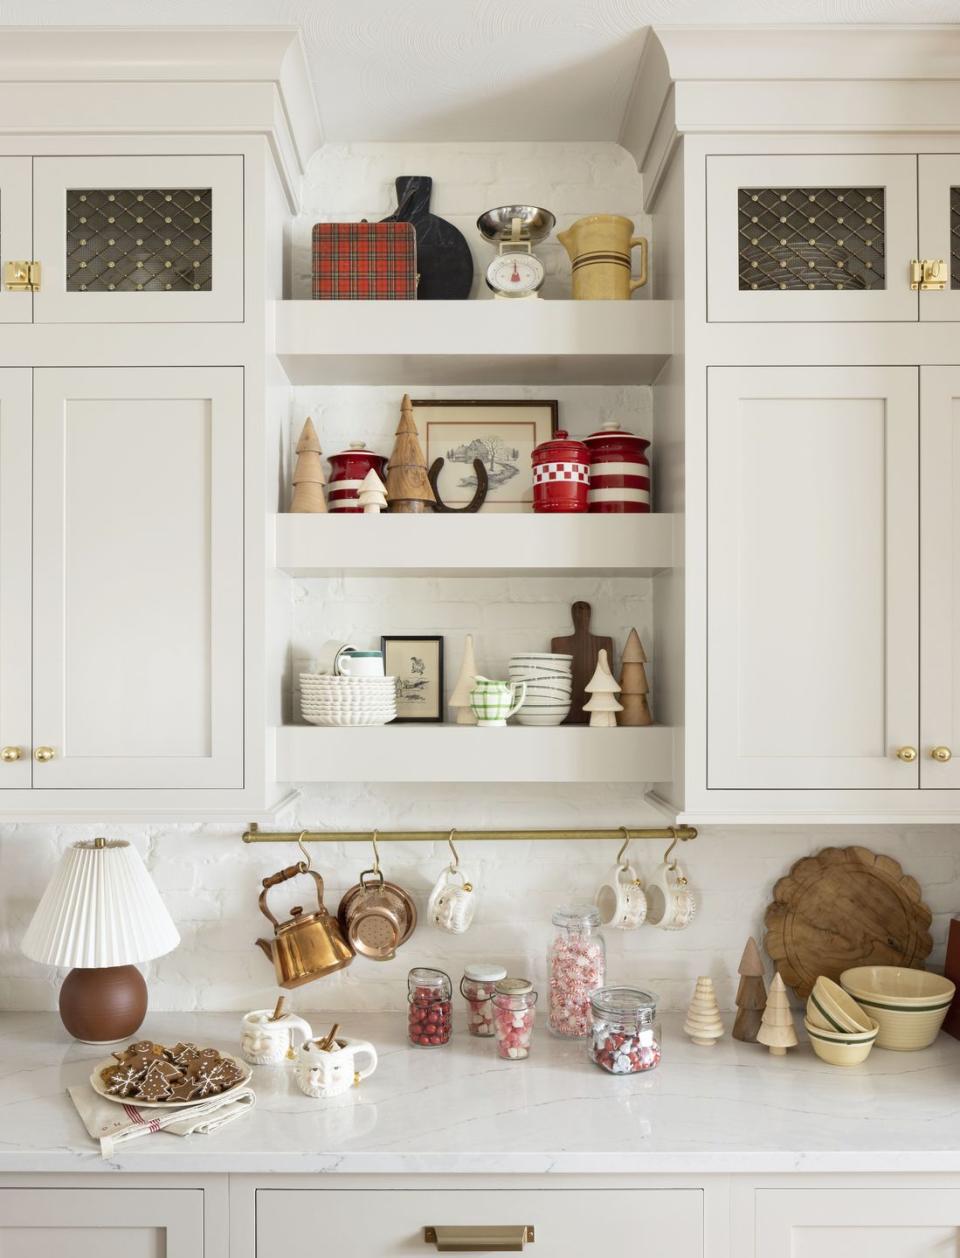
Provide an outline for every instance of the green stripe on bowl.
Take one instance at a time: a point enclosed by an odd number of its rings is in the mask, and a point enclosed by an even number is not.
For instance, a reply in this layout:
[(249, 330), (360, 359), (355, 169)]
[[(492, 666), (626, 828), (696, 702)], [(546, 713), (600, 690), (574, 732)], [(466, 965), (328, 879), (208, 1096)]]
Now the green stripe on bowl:
[(902, 1006), (869, 999), (850, 993), (861, 1005), (886, 1011), (906, 1013), (935, 1012), (948, 1009), (952, 1001), (952, 997), (936, 1005), (910, 1006)]
[(809, 997), (820, 1013), (836, 1031), (841, 1032), (850, 1033), (848, 1028), (839, 1024), (835, 1017), (823, 1006), (817, 998), (814, 990)]
[(858, 1038), (842, 1039), (818, 1033), (807, 1024), (805, 1028), (809, 1036), (824, 1043), (833, 1044), (839, 1044), (847, 1046), (858, 1046), (867, 1043), (876, 1038), (878, 1032), (873, 1032), (868, 1040), (867, 1032)]

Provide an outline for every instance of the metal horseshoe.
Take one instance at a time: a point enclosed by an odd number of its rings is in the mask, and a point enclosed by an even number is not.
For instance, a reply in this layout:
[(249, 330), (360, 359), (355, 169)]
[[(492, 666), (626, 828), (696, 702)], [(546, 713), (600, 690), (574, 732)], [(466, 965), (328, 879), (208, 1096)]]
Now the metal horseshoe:
[(450, 507), (442, 502), (438, 489), (438, 481), (440, 472), (444, 464), (444, 459), (440, 456), (432, 464), (428, 473), (428, 479), (434, 494), (436, 502), (434, 510), (441, 513), (468, 513), (477, 512), (485, 499), (488, 487), (488, 477), (486, 469), (482, 461), (478, 459), (473, 460), (473, 466), (477, 480), (477, 488), (471, 500), (466, 506), (458, 508)]

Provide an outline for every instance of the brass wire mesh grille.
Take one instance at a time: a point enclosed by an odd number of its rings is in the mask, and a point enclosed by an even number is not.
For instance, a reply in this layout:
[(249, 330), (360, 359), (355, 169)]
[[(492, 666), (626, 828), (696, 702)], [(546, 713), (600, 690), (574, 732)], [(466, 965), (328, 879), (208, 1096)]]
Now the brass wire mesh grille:
[(885, 196), (884, 188), (742, 188), (738, 190), (739, 290), (868, 290), (885, 288), (884, 216)]
[(951, 289), (960, 289), (960, 187), (951, 187), (950, 192), (950, 272), (951, 278), (950, 285)]
[(143, 291), (210, 291), (212, 287), (212, 188), (193, 189), (67, 189), (67, 291)]

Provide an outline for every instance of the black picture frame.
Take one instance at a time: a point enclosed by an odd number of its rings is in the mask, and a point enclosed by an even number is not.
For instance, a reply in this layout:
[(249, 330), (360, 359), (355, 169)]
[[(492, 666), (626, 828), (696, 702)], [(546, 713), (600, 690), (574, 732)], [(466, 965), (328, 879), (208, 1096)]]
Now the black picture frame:
[[(398, 715), (391, 724), (404, 723), (443, 723), (445, 719), (444, 660), (444, 639), (442, 635), (415, 634), (411, 635), (381, 635), (381, 646), (386, 676), (397, 676), (400, 680), (397, 701)], [(417, 700), (412, 692), (418, 683), (413, 677), (414, 670), (397, 669), (390, 664), (391, 646), (413, 643), (430, 644), (435, 648), (436, 667), (433, 674), (427, 674), (424, 683), (424, 696), (429, 702), (422, 715), (415, 711)]]

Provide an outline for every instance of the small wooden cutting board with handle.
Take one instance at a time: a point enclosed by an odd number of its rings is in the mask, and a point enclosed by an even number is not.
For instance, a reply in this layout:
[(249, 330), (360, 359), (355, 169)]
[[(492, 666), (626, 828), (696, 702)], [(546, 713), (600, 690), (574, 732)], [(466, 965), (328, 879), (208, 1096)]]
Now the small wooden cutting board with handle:
[(585, 724), (589, 722), (589, 713), (584, 712), (583, 707), (589, 697), (584, 690), (596, 668), (600, 650), (605, 649), (612, 670), (614, 664), (612, 638), (605, 636), (598, 636), (590, 633), (591, 605), (584, 601), (576, 601), (571, 608), (574, 634), (551, 639), (551, 652), (572, 655), (572, 700), (570, 712), (563, 724)]

